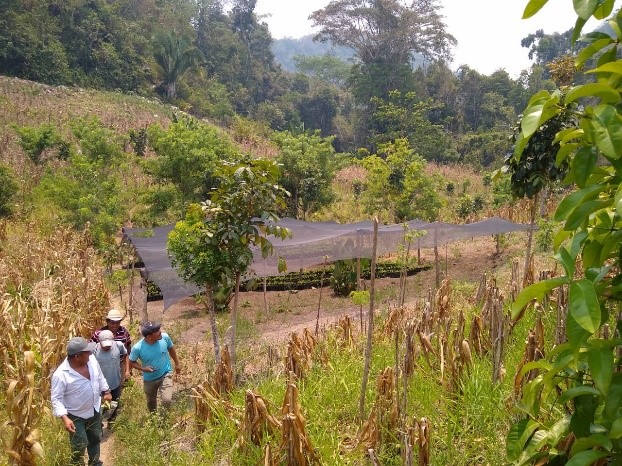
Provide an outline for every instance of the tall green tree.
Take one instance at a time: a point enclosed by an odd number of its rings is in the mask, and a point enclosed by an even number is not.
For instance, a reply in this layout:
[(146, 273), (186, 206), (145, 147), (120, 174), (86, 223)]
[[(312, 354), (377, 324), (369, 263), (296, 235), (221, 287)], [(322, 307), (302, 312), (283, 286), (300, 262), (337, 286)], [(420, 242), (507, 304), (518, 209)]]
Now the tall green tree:
[[(561, 144), (556, 156), (556, 163), (568, 163), (569, 171), (565, 180), (575, 188), (559, 204), (554, 218), (563, 224), (554, 241), (556, 258), (563, 270), (562, 276), (539, 282), (524, 289), (512, 306), (512, 316), (517, 319), (528, 304), (559, 287), (568, 289), (568, 313), (565, 324), (566, 341), (560, 344), (544, 359), (525, 365), (519, 376), (530, 370), (538, 370), (538, 376), (525, 386), (521, 402), (517, 406), (523, 417), (510, 430), (507, 440), (508, 459), (516, 464), (619, 464), (622, 460), (622, 376), (620, 370), (620, 353), (622, 326), (619, 303), (622, 299), (621, 243), (622, 219), (620, 184), (622, 177), (622, 125), (621, 104), (622, 62), (617, 58), (621, 35), (622, 11), (609, 21), (613, 34), (594, 32), (581, 37), (589, 45), (577, 58), (576, 65), (580, 67), (595, 55), (599, 56), (596, 68), (588, 70), (598, 82), (552, 91), (542, 91), (532, 97), (521, 121), (521, 133), (515, 149), (515, 157), (520, 159), (538, 130), (577, 102), (581, 104), (577, 126), (560, 130), (554, 139)], [(571, 40), (576, 41), (590, 16), (602, 20), (612, 13), (614, 1), (575, 0), (574, 6), (578, 16)], [(527, 5), (524, 16), (533, 16), (547, 1), (532, 0)]]
[(153, 125), (148, 128), (148, 135), (149, 143), (157, 155), (156, 159), (149, 159), (144, 162), (145, 170), (162, 183), (170, 183), (177, 189), (182, 205), (181, 212), (185, 211), (185, 206), (193, 202), (198, 202), (208, 196), (213, 184), (212, 174), (221, 160), (232, 160), (236, 153), (231, 142), (226, 135), (213, 126), (199, 122), (194, 118), (187, 116), (179, 116), (166, 130), (158, 125)]
[(237, 163), (221, 163), (215, 173), (216, 185), (209, 198), (200, 207), (192, 204), (185, 219), (179, 222), (169, 235), (167, 247), (172, 256), (172, 261), (184, 278), (198, 286), (205, 287), (217, 361), (220, 360), (220, 344), (216, 326), (214, 292), (230, 293), (231, 288), (235, 290), (232, 312), (229, 347), (232, 363), (235, 364), (238, 293), (241, 277), (248, 272), (253, 260), (253, 248), (258, 248), (264, 258), (272, 253), (272, 244), (267, 237), (286, 238), (290, 231), (278, 225), (278, 211), (282, 208), (287, 192), (277, 184), (279, 173), (278, 165), (274, 161), (246, 158)]
[(191, 44), (188, 38), (181, 36), (169, 31), (170, 32), (161, 32), (156, 35), (154, 39), (154, 56), (163, 80), (163, 85), (165, 89), (167, 98), (173, 100), (176, 98), (177, 92), (176, 87), (179, 80), (191, 69), (198, 66), (203, 58), (199, 50)]
[(315, 38), (321, 41), (330, 41), (334, 44), (353, 49), (359, 64), (355, 76), (357, 83), (356, 93), (361, 104), (367, 105), (372, 96), (385, 98), (390, 90), (413, 90), (404, 86), (404, 77), (408, 75), (415, 59), (434, 60), (447, 60), (450, 56), (450, 48), (456, 41), (447, 31), (441, 17), (438, 13), (439, 6), (436, 0), (416, 0), (408, 5), (398, 0), (333, 0), (324, 8), (314, 12), (310, 17), (315, 25), (320, 31)]
[(282, 132), (275, 135), (275, 141), (281, 151), (276, 161), (283, 167), (279, 183), (292, 194), (287, 203), (288, 214), (297, 218), (305, 218), (310, 213), (318, 210), (332, 201), (334, 196), (331, 185), (334, 174), (334, 157), (335, 153), (332, 143), (333, 137), (323, 138), (318, 131), (312, 134), (304, 132), (299, 135), (294, 135), (289, 132)]
[(363, 159), (360, 163), (368, 172), (364, 190), (361, 198), (367, 213), (371, 215), (381, 214), (384, 219), (390, 222), (399, 222), (416, 218), (431, 221), (436, 220), (442, 204), (439, 194), (441, 184), (439, 180), (429, 177), (425, 173), (425, 160), (412, 149), (407, 140), (402, 138), (389, 143), (381, 144), (376, 155), (372, 155)]

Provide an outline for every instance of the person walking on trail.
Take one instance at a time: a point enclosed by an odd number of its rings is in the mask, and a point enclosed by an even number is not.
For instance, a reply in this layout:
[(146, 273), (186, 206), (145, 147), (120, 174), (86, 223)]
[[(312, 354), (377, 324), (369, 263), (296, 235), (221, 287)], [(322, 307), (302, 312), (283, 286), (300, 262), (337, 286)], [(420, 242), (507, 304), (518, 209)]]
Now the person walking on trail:
[(131, 350), (132, 342), (130, 333), (127, 328), (120, 324), (124, 317), (123, 313), (116, 309), (110, 309), (106, 318), (106, 325), (94, 331), (91, 337), (91, 341), (98, 343), (100, 333), (105, 330), (108, 330), (112, 332), (116, 341), (122, 342), (127, 351), (127, 355)]
[(119, 401), (122, 391), (124, 378), (129, 378), (129, 362), (127, 350), (121, 341), (115, 341), (113, 333), (109, 330), (103, 330), (98, 334), (99, 340), (94, 351), (94, 355), (98, 362), (111, 391), (112, 401), (111, 413), (108, 419), (107, 426), (110, 430), (113, 426), (119, 409)]
[(141, 371), (143, 376), (143, 387), (147, 400), (148, 410), (152, 413), (156, 411), (158, 393), (160, 394), (162, 405), (167, 411), (170, 406), (173, 392), (173, 383), (171, 359), (175, 362), (175, 373), (179, 374), (181, 369), (174, 345), (168, 334), (160, 331), (161, 324), (154, 322), (146, 322), (141, 325), (140, 330), (143, 337), (139, 342), (132, 346), (129, 358), (131, 367)]
[(92, 353), (95, 349), (95, 344), (81, 337), (74, 337), (67, 343), (67, 356), (52, 375), (51, 392), (51, 402), (54, 416), (61, 418), (69, 435), (71, 450), (71, 465), (84, 465), (84, 451), (88, 452), (88, 466), (100, 466), (104, 463), (100, 460), (100, 446), (102, 437), (101, 408), (102, 396), (104, 401), (111, 401), (112, 397), (108, 384), (98, 363)]

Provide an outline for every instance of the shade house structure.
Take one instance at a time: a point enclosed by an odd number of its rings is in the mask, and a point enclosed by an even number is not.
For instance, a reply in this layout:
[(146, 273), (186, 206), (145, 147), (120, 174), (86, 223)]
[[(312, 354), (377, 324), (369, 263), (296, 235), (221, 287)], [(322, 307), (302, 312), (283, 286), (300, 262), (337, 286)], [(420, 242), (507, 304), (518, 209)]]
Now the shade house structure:
[[(291, 237), (284, 240), (268, 236), (274, 250), (272, 255), (264, 260), (259, 250), (254, 250), (254, 259), (247, 278), (279, 275), (278, 266), (279, 259), (284, 259), (289, 270), (300, 270), (339, 260), (372, 257), (374, 226), (372, 220), (348, 224), (341, 224), (334, 222), (310, 222), (284, 217), (277, 224), (291, 230)], [(440, 247), (477, 237), (529, 230), (530, 226), (495, 217), (489, 219), (468, 224), (454, 224), (413, 220), (401, 224), (379, 225), (376, 256), (380, 257), (395, 253), (405, 246), (406, 233), (410, 231), (421, 232), (409, 241), (411, 250)], [(174, 224), (153, 228), (123, 228), (124, 240), (133, 246), (144, 265), (143, 277), (155, 283), (161, 290), (165, 310), (180, 299), (200, 293), (202, 289), (183, 280), (172, 265), (167, 249), (167, 237)]]

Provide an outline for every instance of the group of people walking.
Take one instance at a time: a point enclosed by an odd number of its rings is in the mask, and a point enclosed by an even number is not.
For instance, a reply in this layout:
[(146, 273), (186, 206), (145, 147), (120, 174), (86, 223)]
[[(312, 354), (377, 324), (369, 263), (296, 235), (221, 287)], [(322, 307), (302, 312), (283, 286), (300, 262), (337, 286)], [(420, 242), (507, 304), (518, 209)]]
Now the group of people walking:
[(88, 453), (88, 466), (101, 466), (100, 453), (103, 426), (102, 417), (103, 406), (109, 407), (111, 411), (106, 428), (113, 428), (118, 413), (121, 394), (125, 380), (130, 378), (132, 368), (142, 372), (143, 386), (147, 401), (148, 410), (152, 413), (157, 411), (157, 398), (160, 393), (162, 407), (167, 411), (170, 406), (173, 394), (172, 359), (175, 373), (180, 373), (180, 364), (172, 341), (168, 334), (161, 331), (161, 325), (156, 322), (143, 322), (140, 327), (141, 339), (133, 346), (130, 332), (121, 323), (124, 317), (120, 311), (112, 308), (108, 313), (105, 326), (93, 332), (89, 341), (82, 337), (71, 338), (67, 344), (66, 357), (52, 375), (51, 398), (53, 414), (61, 419), (69, 435), (72, 465), (84, 465), (84, 451)]

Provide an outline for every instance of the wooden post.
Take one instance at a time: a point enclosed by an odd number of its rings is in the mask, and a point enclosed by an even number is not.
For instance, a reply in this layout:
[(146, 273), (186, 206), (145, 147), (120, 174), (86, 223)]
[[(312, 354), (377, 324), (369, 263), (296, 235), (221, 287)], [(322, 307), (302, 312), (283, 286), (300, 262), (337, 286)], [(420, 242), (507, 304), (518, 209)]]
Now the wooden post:
[(369, 376), (372, 346), (374, 310), (375, 290), (376, 255), (377, 253), (378, 229), (378, 218), (374, 216), (374, 226), (373, 243), (371, 263), (370, 292), (370, 304), (368, 317), (367, 340), (366, 344), (364, 368), (359, 405), (359, 418), (362, 422), (365, 417), (365, 396), (367, 384)]

